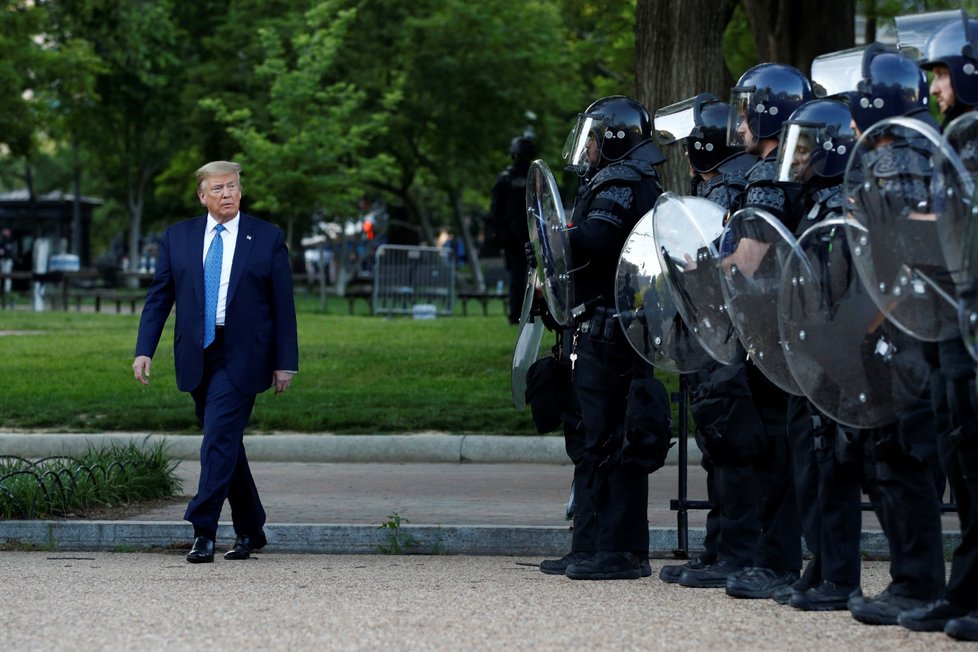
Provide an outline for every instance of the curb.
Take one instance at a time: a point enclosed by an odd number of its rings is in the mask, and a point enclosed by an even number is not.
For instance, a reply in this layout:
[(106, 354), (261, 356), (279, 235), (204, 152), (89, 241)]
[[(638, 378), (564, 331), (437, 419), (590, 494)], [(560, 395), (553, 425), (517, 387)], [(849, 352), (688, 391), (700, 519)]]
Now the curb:
[[(519, 436), (427, 434), (362, 435), (303, 434), (289, 433), (269, 435), (245, 435), (248, 460), (273, 462), (354, 463), (504, 463), (571, 464), (565, 452), (563, 436)], [(56, 455), (82, 455), (92, 446), (100, 448), (131, 443), (150, 447), (165, 441), (172, 457), (183, 460), (198, 459), (202, 436), (136, 433), (80, 434), (28, 434), (0, 433), (0, 454), (18, 456), (31, 459)], [(699, 464), (700, 453), (693, 440), (687, 440), (688, 464)], [(677, 448), (674, 444), (665, 463), (675, 465), (678, 459)]]
[[(64, 551), (96, 551), (133, 550), (162, 547), (186, 548), (191, 540), (190, 526), (183, 522), (113, 521), (7, 521), (0, 523), (0, 540), (10, 546), (25, 546)], [(412, 524), (400, 527), (397, 536), (400, 547), (408, 554), (431, 554), (492, 556), (561, 556), (569, 549), (571, 541), (569, 528), (562, 526), (416, 525)], [(266, 524), (265, 530), (269, 543), (268, 552), (319, 554), (380, 554), (392, 544), (393, 532), (378, 526), (347, 524)], [(677, 547), (677, 530), (673, 528), (650, 527), (650, 554), (654, 557), (674, 558)], [(881, 531), (863, 531), (860, 546), (863, 555), (875, 558), (888, 558), (889, 550), (886, 538)], [(705, 528), (689, 528), (687, 548), (691, 551), (701, 550)], [(228, 549), (235, 536), (231, 526), (223, 525), (218, 528), (218, 544)], [(944, 533), (945, 552), (952, 551), (960, 542), (960, 533)]]

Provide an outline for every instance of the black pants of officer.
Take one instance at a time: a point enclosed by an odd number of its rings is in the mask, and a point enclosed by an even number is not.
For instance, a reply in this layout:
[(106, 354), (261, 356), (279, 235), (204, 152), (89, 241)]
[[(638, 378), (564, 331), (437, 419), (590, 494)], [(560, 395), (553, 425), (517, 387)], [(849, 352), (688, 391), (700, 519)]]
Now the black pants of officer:
[(860, 583), (861, 559), (860, 554), (861, 512), (860, 465), (841, 458), (847, 441), (835, 423), (823, 415), (804, 397), (790, 396), (788, 400), (788, 427), (796, 497), (804, 538), (813, 559), (806, 567), (801, 588), (808, 589), (825, 579), (840, 586), (855, 587)]
[(919, 403), (904, 410), (895, 424), (867, 431), (865, 469), (868, 493), (889, 544), (891, 582), (889, 589), (892, 594), (928, 601), (940, 597), (944, 589), (945, 574), (940, 516), (940, 500), (935, 482), (936, 442), (932, 409), (923, 396)]
[(961, 531), (961, 541), (952, 554), (950, 575), (947, 584), (946, 597), (952, 604), (973, 610), (978, 608), (978, 432), (975, 379), (975, 364), (960, 341), (939, 342), (940, 368), (950, 420), (949, 428), (938, 437), (938, 444), (941, 463), (957, 507)]
[(800, 570), (802, 561), (801, 546), (801, 525), (797, 507), (792, 476), (792, 465), (787, 433), (787, 395), (765, 378), (757, 368), (748, 363), (747, 369), (751, 390), (765, 430), (764, 448), (753, 464), (756, 498), (759, 509), (760, 534), (753, 555), (753, 566), (770, 569), (781, 572)]
[(703, 465), (707, 472), (707, 489), (716, 523), (712, 526), (708, 514), (705, 546), (707, 554), (706, 563), (721, 561), (740, 567), (752, 566), (754, 552), (760, 532), (759, 513), (755, 498), (755, 486), (751, 460), (758, 454), (765, 439), (761, 422), (749, 390), (744, 364), (722, 365), (717, 363), (708, 366), (689, 376), (691, 408), (697, 428), (696, 441), (703, 454)]
[(572, 374), (573, 384), (581, 410), (584, 442), (584, 453), (580, 463), (575, 465), (575, 501), (583, 494), (589, 497), (593, 505), (593, 515), (581, 514), (581, 532), (575, 517), (574, 550), (633, 552), (647, 554), (649, 546), (648, 511), (648, 475), (646, 471), (630, 468), (613, 459), (622, 446), (628, 394), (633, 375), (634, 353), (619, 331), (615, 329), (616, 336), (605, 338), (587, 333), (579, 333), (575, 348), (577, 356)]

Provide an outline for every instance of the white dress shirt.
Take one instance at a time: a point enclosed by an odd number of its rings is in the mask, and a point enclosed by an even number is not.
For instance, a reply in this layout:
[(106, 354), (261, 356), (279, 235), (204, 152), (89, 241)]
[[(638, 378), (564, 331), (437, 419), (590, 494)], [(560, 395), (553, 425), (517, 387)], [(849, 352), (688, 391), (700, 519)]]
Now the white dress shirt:
[[(226, 303), (232, 264), (240, 219), (240, 211), (235, 217), (223, 224), (225, 231), (221, 233), (223, 249), (223, 254), (216, 315), (216, 325), (224, 326), (225, 321)], [(204, 237), (204, 244), (202, 266), (212, 240), (217, 234), (215, 228), (219, 222), (212, 216), (208, 214)]]

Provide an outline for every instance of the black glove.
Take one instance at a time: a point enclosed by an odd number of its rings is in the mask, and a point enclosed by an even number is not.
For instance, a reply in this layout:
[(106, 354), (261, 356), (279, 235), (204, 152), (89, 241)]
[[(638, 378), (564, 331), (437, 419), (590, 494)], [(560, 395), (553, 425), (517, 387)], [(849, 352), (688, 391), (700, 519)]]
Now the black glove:
[(524, 250), (528, 268), (532, 269), (536, 269), (537, 263), (536, 256), (531, 242), (525, 242)]

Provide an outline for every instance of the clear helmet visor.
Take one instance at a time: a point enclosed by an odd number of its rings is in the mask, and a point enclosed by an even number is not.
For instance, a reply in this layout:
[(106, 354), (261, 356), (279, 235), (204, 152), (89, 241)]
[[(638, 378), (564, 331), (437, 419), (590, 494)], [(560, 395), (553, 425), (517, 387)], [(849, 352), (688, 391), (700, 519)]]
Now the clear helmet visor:
[(727, 145), (733, 147), (746, 147), (753, 144), (756, 139), (756, 121), (751, 125), (751, 112), (754, 105), (753, 98), (755, 90), (740, 90), (734, 89), (731, 94), (730, 102), (730, 110), (727, 129)]
[(581, 113), (574, 127), (569, 134), (563, 148), (562, 155), (567, 164), (567, 169), (583, 175), (589, 170), (597, 167), (599, 161), (604, 135), (604, 129), (602, 120), (596, 116)]
[[(919, 60), (925, 57), (931, 59), (945, 55), (961, 55), (960, 46), (969, 40), (966, 35), (966, 15), (963, 9), (959, 9), (895, 17), (898, 48), (912, 58)], [(943, 33), (940, 42), (931, 42), (931, 37), (942, 29), (950, 30)]]
[(811, 79), (816, 90), (816, 95), (823, 97), (828, 97), (848, 92), (857, 91), (863, 78), (863, 64), (865, 49), (861, 47), (830, 53), (816, 57), (813, 61), (811, 67)]
[(816, 175), (824, 175), (826, 162), (830, 154), (846, 155), (846, 149), (850, 147), (849, 143), (841, 143), (821, 125), (816, 126), (794, 123), (786, 123), (782, 129), (777, 161), (777, 173), (776, 180), (780, 182), (806, 182)]
[(654, 128), (659, 144), (666, 145), (689, 137), (693, 132), (696, 126), (695, 121), (695, 110), (698, 97), (693, 97), (660, 109), (654, 115)]

